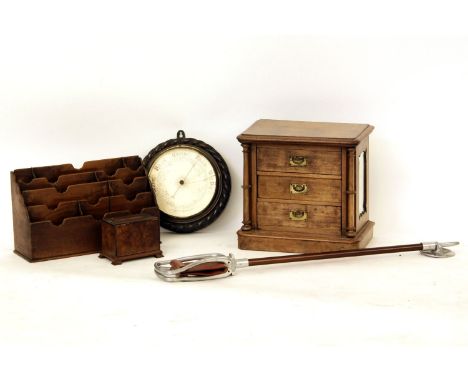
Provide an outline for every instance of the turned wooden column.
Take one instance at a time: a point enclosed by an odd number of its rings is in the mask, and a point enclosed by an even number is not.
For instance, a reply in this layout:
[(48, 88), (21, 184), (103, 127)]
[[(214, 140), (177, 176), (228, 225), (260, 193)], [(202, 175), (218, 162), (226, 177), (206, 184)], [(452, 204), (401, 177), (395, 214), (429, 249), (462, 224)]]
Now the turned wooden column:
[(243, 186), (242, 184), (243, 192), (243, 218), (241, 230), (244, 231), (248, 231), (252, 229), (251, 210), (251, 182), (250, 159), (250, 144), (242, 143), (243, 153), (243, 158), (244, 162), (243, 173)]
[(346, 222), (346, 236), (351, 237), (356, 236), (356, 148), (347, 148), (347, 179), (346, 192), (347, 198), (346, 213), (347, 217)]

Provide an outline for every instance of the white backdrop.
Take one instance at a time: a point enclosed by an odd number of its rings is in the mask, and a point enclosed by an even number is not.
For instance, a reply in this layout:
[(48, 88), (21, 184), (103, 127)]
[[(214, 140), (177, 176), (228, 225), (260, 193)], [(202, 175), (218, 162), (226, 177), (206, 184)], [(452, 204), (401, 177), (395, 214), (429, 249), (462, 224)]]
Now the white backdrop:
[[(174, 3), (167, 9), (158, 3), (132, 2), (24, 3), (6, 4), (0, 16), (0, 126), (1, 162), (0, 214), (3, 218), (0, 260), (0, 350), (11, 356), (7, 370), (11, 379), (104, 376), (111, 371), (116, 378), (151, 377), (151, 370), (168, 367), (172, 373), (187, 366), (191, 373), (203, 374), (196, 362), (202, 354), (219, 363), (226, 357), (273, 357), (264, 376), (303, 377), (312, 356), (321, 358), (319, 376), (359, 372), (349, 358), (349, 352), (379, 348), (386, 357), (397, 352), (402, 366), (420, 376), (420, 367), (433, 377), (447, 376), (446, 363), (426, 365), (424, 356), (447, 360), (468, 344), (468, 293), (466, 249), (466, 151), (468, 120), (468, 37), (461, 30), (463, 8), (447, 16), (442, 9), (426, 3), (425, 18), (415, 23), (420, 7), (405, 4), (377, 9), (370, 4), (340, 8), (324, 5), (322, 18), (310, 4), (287, 16), (296, 2), (285, 4), (264, 2), (223, 6), (213, 2), (194, 5)], [(163, 251), (168, 258), (200, 252), (233, 252), (240, 257), (263, 254), (236, 250), (236, 231), (240, 227), (242, 156), (236, 136), (259, 118), (367, 123), (377, 127), (371, 137), (370, 214), (375, 223), (373, 246), (434, 240), (461, 240), (457, 258), (438, 261), (407, 254), (247, 270), (228, 280), (198, 284), (168, 285), (154, 278), (151, 258), (114, 267), (93, 255), (31, 265), (13, 254), (9, 178), (11, 169), (71, 162), (78, 167), (87, 160), (138, 154), (143, 157), (156, 144), (174, 137), (178, 129), (217, 148), (230, 167), (233, 184), (231, 199), (223, 215), (205, 231), (185, 236), (163, 233)], [(247, 374), (236, 369), (242, 362), (234, 360), (209, 367), (226, 378), (258, 374), (250, 361)], [(415, 346), (420, 353), (421, 363), (403, 360)], [(329, 356), (337, 357), (344, 367), (337, 369)], [(24, 358), (33, 364), (28, 369), (20, 366)], [(43, 364), (45, 359), (54, 360), (52, 368)], [(378, 363), (378, 352), (367, 355)], [(377, 367), (366, 370), (372, 376)]]

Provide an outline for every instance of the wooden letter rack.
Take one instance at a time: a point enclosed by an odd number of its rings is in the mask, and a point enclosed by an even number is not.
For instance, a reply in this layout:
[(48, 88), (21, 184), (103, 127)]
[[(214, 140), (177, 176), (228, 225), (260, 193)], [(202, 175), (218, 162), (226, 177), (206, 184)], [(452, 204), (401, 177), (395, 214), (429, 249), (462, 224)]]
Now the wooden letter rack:
[[(86, 162), (81, 169), (76, 169), (70, 164), (14, 170), (11, 174), (11, 185), (15, 252), (27, 260), (32, 262), (99, 252), (101, 248), (101, 220), (109, 213), (123, 211), (134, 214), (142, 212), (154, 216), (159, 220), (159, 211), (148, 183), (145, 170), (138, 156), (99, 160)], [(157, 234), (159, 238), (159, 228)]]

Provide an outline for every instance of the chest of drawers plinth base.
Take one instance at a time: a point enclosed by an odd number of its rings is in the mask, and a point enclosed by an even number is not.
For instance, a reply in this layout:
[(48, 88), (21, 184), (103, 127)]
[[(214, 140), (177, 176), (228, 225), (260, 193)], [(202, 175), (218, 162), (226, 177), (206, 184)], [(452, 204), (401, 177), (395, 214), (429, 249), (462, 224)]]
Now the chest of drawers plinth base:
[(242, 144), (244, 159), (243, 196), (243, 224), (238, 233), (238, 245), (240, 249), (299, 253), (308, 253), (364, 248), (372, 238), (374, 223), (369, 220), (369, 134), (374, 130), (372, 126), (364, 124), (322, 123), (272, 120), (259, 120), (237, 138)]
[(269, 232), (262, 230), (238, 231), (238, 249), (281, 252), (300, 253), (315, 253), (340, 250), (349, 250), (362, 248), (366, 247), (372, 238), (374, 222), (368, 222), (359, 233), (359, 235), (353, 238), (332, 238), (312, 236), (308, 234), (287, 232)]

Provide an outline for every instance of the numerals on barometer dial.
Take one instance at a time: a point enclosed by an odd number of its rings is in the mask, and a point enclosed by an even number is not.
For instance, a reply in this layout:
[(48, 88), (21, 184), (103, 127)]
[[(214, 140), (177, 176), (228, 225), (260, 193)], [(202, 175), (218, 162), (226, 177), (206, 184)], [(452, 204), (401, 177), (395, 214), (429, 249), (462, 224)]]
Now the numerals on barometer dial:
[(176, 139), (169, 140), (158, 145), (147, 155), (143, 162), (146, 168), (149, 180), (160, 210), (161, 220), (161, 226), (177, 232), (188, 233), (202, 228), (212, 223), (221, 213), (226, 205), (230, 195), (231, 183), (229, 171), (223, 158), (213, 147), (201, 141), (185, 137), (184, 131), (178, 131)]
[(154, 191), (157, 196), (158, 205), (160, 210), (169, 215), (176, 217), (184, 218), (196, 215), (207, 208), (215, 195), (217, 184), (217, 177), (213, 166), (208, 159), (197, 150), (189, 147), (175, 147), (167, 150), (157, 157), (150, 169), (148, 175)]

